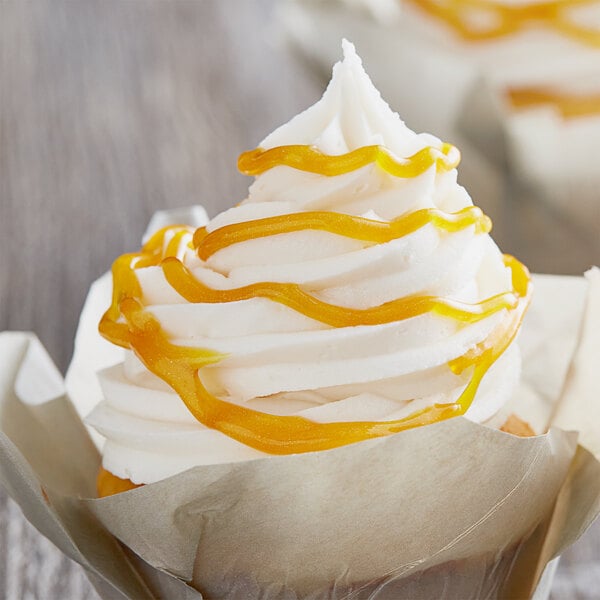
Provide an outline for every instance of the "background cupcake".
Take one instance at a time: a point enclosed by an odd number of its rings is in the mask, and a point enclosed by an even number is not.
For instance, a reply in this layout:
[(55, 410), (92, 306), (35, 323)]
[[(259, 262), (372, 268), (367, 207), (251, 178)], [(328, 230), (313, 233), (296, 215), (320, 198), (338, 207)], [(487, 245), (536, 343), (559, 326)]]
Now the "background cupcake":
[[(589, 159), (597, 140), (595, 133), (600, 109), (596, 84), (600, 51), (600, 4), (593, 0), (574, 2), (449, 1), (407, 0), (403, 2), (363, 2), (359, 3), (309, 2), (291, 3), (284, 19), (292, 36), (309, 54), (330, 56), (326, 34), (320, 37), (316, 32), (352, 31), (365, 46), (367, 60), (398, 83), (386, 91), (402, 108), (408, 122), (419, 126), (426, 119), (447, 137), (462, 133), (501, 171), (505, 162), (522, 181), (589, 230), (600, 226), (600, 210), (597, 195), (597, 170)], [(513, 100), (526, 94), (539, 100), (526, 106)], [(564, 112), (565, 101), (578, 109)], [(310, 49), (303, 43), (314, 31)]]

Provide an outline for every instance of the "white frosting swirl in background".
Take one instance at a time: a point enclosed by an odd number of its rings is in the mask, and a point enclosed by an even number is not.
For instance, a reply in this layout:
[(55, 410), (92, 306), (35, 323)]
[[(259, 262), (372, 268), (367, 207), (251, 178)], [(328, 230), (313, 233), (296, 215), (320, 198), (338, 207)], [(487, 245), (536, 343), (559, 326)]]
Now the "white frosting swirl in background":
[[(432, 314), (380, 325), (334, 328), (309, 318), (281, 304), (262, 298), (219, 304), (189, 304), (170, 287), (158, 266), (136, 270), (147, 309), (155, 316), (175, 344), (209, 348), (229, 355), (225, 360), (202, 370), (201, 379), (211, 392), (228, 401), (273, 414), (296, 414), (318, 422), (396, 420), (424, 407), (457, 399), (468, 380), (469, 372), (457, 377), (446, 364), (482, 341), (507, 314), (504, 310), (469, 326)], [(474, 302), (511, 289), (511, 276), (490, 236), (474, 233), (474, 226), (452, 234), (428, 225), (405, 237), (383, 244), (372, 244), (321, 231), (307, 230), (244, 241), (222, 249), (203, 263), (188, 246), (190, 236), (181, 240), (179, 257), (198, 279), (216, 289), (229, 289), (256, 282), (294, 282), (325, 302), (356, 308), (366, 308), (412, 294), (436, 295)], [(117, 476), (148, 484), (196, 465), (253, 459), (264, 454), (197, 422), (171, 388), (146, 369), (130, 351), (124, 363), (99, 373), (105, 398), (87, 420), (106, 437), (102, 465)], [(468, 193), (456, 183), (457, 171), (437, 172), (435, 165), (414, 179), (394, 177), (373, 164), (343, 175), (327, 177), (279, 165), (256, 178), (246, 201), (214, 218), (206, 227), (209, 232), (233, 223), (310, 210), (329, 210), (387, 221), (422, 208), (436, 207), (451, 213), (473, 204)], [(344, 60), (334, 67), (332, 80), (321, 100), (267, 137), (260, 146), (265, 149), (288, 144), (310, 144), (327, 154), (342, 154), (370, 144), (381, 144), (399, 158), (408, 157), (427, 146), (442, 147), (437, 137), (411, 132), (382, 99), (366, 75), (352, 45), (344, 41)], [(495, 425), (519, 377), (519, 356), (514, 344), (488, 372), (466, 417)]]
[[(559, 83), (569, 79), (573, 73), (589, 71), (598, 67), (598, 44), (586, 42), (586, 33), (576, 34), (577, 30), (600, 33), (600, 2), (596, 0), (585, 4), (567, 1), (556, 7), (555, 13), (549, 10), (539, 18), (525, 18), (517, 12), (504, 14), (507, 20), (516, 29), (503, 35), (473, 41), (464, 39), (457, 30), (441, 18), (436, 18), (410, 0), (400, 0), (397, 35), (408, 35), (420, 44), (414, 50), (422, 52), (424, 47), (434, 44), (437, 52), (447, 52), (453, 59), (477, 66), (486, 80), (495, 86), (540, 85), (552, 81)], [(477, 6), (465, 3), (439, 2), (440, 8), (454, 10), (458, 4), (460, 19), (475, 32), (489, 31), (502, 24), (494, 6), (507, 9), (535, 8), (539, 4), (546, 4), (545, 0), (496, 0), (490, 5)], [(379, 6), (379, 0), (366, 0), (366, 4)], [(556, 20), (566, 23), (564, 30), (555, 25)]]

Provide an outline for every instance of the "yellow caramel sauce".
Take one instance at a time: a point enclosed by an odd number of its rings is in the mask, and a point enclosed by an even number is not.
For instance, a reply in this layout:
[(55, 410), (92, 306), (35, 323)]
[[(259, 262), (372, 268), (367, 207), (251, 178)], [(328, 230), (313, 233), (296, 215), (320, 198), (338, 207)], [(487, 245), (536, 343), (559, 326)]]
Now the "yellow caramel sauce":
[[(126, 297), (141, 298), (142, 291), (135, 273), (134, 269), (158, 265), (162, 259), (176, 255), (183, 235), (193, 233), (193, 228), (186, 225), (171, 225), (163, 228), (154, 233), (139, 253), (130, 253), (122, 255), (114, 261), (112, 268), (113, 288), (111, 304), (103, 316), (99, 325), (100, 333), (111, 342), (129, 349), (129, 344), (123, 341), (127, 339), (127, 326), (121, 317), (120, 302)], [(167, 249), (163, 249), (165, 237), (168, 233), (172, 233), (171, 243), (167, 244)]]
[[(172, 387), (198, 421), (246, 445), (270, 454), (290, 454), (328, 449), (425, 425), (464, 414), (471, 404), (483, 376), (516, 336), (530, 297), (530, 278), (527, 269), (513, 257), (505, 256), (505, 263), (512, 273), (512, 290), (472, 304), (434, 296), (409, 296), (366, 309), (352, 309), (323, 302), (294, 283), (262, 282), (227, 290), (213, 289), (198, 281), (177, 256), (182, 237), (192, 231), (184, 226), (176, 226), (158, 231), (137, 254), (127, 254), (116, 260), (113, 266), (114, 289), (112, 303), (100, 322), (100, 332), (112, 342), (133, 350), (146, 367)], [(469, 369), (472, 377), (456, 402), (431, 406), (398, 420), (383, 422), (368, 421), (318, 423), (299, 416), (280, 416), (257, 411), (219, 399), (206, 390), (199, 374), (203, 367), (219, 363), (227, 357), (210, 349), (179, 346), (171, 343), (157, 319), (143, 308), (141, 290), (135, 271), (146, 266), (160, 266), (168, 282), (176, 292), (192, 303), (231, 302), (260, 296), (281, 303), (309, 317), (334, 327), (382, 324), (431, 313), (465, 323), (476, 322), (502, 310), (508, 311), (508, 316), (484, 341), (448, 365), (457, 375)], [(402, 237), (428, 224), (450, 233), (472, 226), (477, 233), (486, 233), (492, 227), (489, 219), (476, 207), (468, 207), (451, 215), (434, 208), (420, 210), (390, 222), (382, 222), (339, 213), (321, 212), (299, 213), (226, 226), (207, 234), (203, 227), (194, 234), (194, 249), (202, 259), (221, 249), (247, 239), (315, 228), (352, 238), (379, 243)], [(387, 160), (392, 156), (377, 147), (368, 147), (364, 154), (325, 156), (309, 146), (286, 146), (265, 151), (259, 150), (243, 155), (240, 160), (244, 168), (259, 172), (283, 164), (317, 172), (316, 162), (327, 176), (348, 172), (349, 166), (360, 169), (368, 158), (386, 170), (402, 166), (404, 177), (417, 175), (435, 164), (439, 170), (449, 167), (430, 148), (391, 166)], [(165, 246), (166, 234), (173, 235)]]
[(107, 470), (101, 467), (99, 470), (96, 481), (97, 488), (99, 497), (105, 497), (109, 496), (141, 487), (144, 484), (135, 484), (128, 479), (123, 479), (116, 476)]
[(517, 110), (524, 110), (544, 106), (550, 106), (558, 110), (563, 119), (570, 119), (591, 116), (600, 115), (600, 93), (586, 95), (555, 91), (549, 88), (537, 87), (524, 87), (522, 88), (509, 88), (506, 92), (506, 97), (511, 106)]
[[(553, 0), (522, 5), (506, 5), (493, 0), (409, 0), (427, 14), (444, 22), (466, 41), (481, 42), (505, 37), (531, 27), (539, 27), (551, 30), (582, 44), (600, 48), (600, 30), (586, 27), (571, 19), (568, 12), (575, 7), (597, 4), (598, 0)], [(474, 16), (485, 16), (488, 23), (485, 27), (474, 23)]]
[(516, 308), (519, 300), (517, 295), (512, 292), (501, 293), (474, 304), (434, 296), (418, 295), (399, 298), (371, 308), (357, 309), (329, 304), (306, 292), (299, 285), (291, 283), (263, 282), (226, 290), (215, 290), (198, 281), (182, 262), (171, 257), (162, 261), (161, 266), (168, 282), (179, 294), (191, 303), (224, 303), (250, 299), (256, 297), (266, 298), (285, 305), (310, 318), (333, 327), (344, 327), (366, 325), (379, 325), (403, 320), (433, 312), (465, 323), (476, 322), (500, 310)]
[(370, 164), (376, 164), (391, 175), (406, 178), (416, 177), (435, 165), (440, 171), (448, 171), (459, 165), (460, 153), (452, 144), (443, 143), (439, 149), (429, 146), (422, 149), (406, 159), (399, 160), (383, 146), (377, 145), (365, 146), (344, 154), (336, 155), (326, 155), (313, 146), (307, 145), (288, 145), (266, 149), (258, 148), (241, 154), (238, 160), (238, 170), (245, 175), (256, 176), (276, 166), (284, 166), (325, 176), (337, 176), (354, 171)]
[(410, 234), (428, 224), (432, 224), (440, 229), (450, 232), (456, 232), (470, 226), (475, 226), (476, 233), (488, 233), (491, 229), (491, 221), (478, 207), (470, 206), (455, 213), (447, 213), (435, 208), (421, 209), (387, 222), (347, 214), (328, 211), (310, 211), (265, 218), (228, 225), (209, 233), (203, 228), (199, 228), (194, 235), (194, 244), (201, 259), (206, 260), (216, 252), (228, 246), (248, 240), (309, 229), (324, 231), (359, 240), (380, 244), (388, 242)]

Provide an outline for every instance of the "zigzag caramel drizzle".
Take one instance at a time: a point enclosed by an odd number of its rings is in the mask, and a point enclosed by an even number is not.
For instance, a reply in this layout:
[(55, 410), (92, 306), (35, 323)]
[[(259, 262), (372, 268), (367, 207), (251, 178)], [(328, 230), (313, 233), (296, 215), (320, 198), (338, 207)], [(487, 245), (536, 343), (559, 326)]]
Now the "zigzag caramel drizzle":
[[(588, 46), (600, 48), (600, 29), (588, 28), (569, 17), (568, 12), (575, 7), (597, 4), (598, 0), (552, 0), (521, 5), (506, 5), (493, 0), (410, 0), (420, 9), (450, 26), (466, 41), (479, 42), (505, 37), (535, 26), (546, 28), (575, 41)], [(473, 16), (485, 16), (490, 23), (486, 26), (476, 26), (473, 21)]]
[(287, 166), (300, 170), (326, 176), (337, 176), (356, 170), (370, 164), (375, 163), (388, 173), (397, 177), (408, 178), (416, 177), (434, 165), (440, 170), (448, 171), (459, 165), (460, 153), (457, 148), (444, 142), (439, 149), (431, 146), (422, 149), (407, 159), (399, 160), (390, 153), (385, 147), (378, 145), (365, 146), (341, 155), (328, 155), (321, 153), (316, 147), (305, 145), (288, 145), (266, 149), (258, 148), (241, 154), (238, 160), (238, 170), (245, 175), (256, 176), (275, 166)]
[[(263, 282), (227, 290), (213, 289), (198, 281), (177, 256), (183, 237), (193, 232), (185, 226), (173, 226), (157, 232), (138, 253), (122, 255), (113, 265), (113, 299), (100, 324), (100, 332), (110, 341), (134, 351), (148, 369), (170, 385), (199, 422), (249, 446), (270, 454), (289, 454), (328, 449), (417, 427), (464, 414), (472, 402), (482, 377), (515, 337), (530, 297), (529, 273), (515, 258), (505, 256), (505, 263), (512, 271), (513, 290), (472, 304), (434, 296), (409, 296), (367, 309), (350, 309), (323, 302), (296, 284)], [(430, 312), (465, 323), (476, 322), (504, 309), (510, 313), (490, 336), (463, 356), (450, 362), (449, 366), (457, 374), (472, 368), (471, 379), (456, 402), (431, 406), (398, 420), (381, 422), (342, 422), (318, 423), (299, 416), (280, 416), (257, 411), (219, 399), (205, 388), (200, 378), (201, 368), (221, 362), (228, 357), (209, 349), (180, 346), (171, 343), (158, 321), (143, 307), (141, 290), (135, 270), (159, 265), (172, 288), (191, 303), (221, 303), (260, 297), (283, 304), (306, 316), (334, 327), (373, 325), (403, 320)], [(488, 233), (492, 224), (477, 207), (468, 207), (451, 215), (436, 209), (423, 209), (386, 223), (339, 213), (309, 212), (262, 219), (224, 227), (207, 234), (203, 228), (195, 231), (193, 247), (203, 260), (221, 249), (249, 239), (293, 231), (317, 228), (334, 234), (374, 243), (381, 243), (402, 237), (428, 224), (450, 233), (471, 227), (480, 233)], [(401, 162), (388, 163), (391, 155), (375, 146), (339, 156), (326, 156), (308, 146), (288, 146), (269, 150), (257, 150), (241, 156), (240, 163), (257, 173), (282, 164), (312, 172), (322, 172), (332, 176), (373, 162), (394, 175), (404, 168), (405, 177), (414, 177), (435, 164), (438, 169), (449, 169), (451, 163), (440, 157), (451, 154), (428, 148)], [(165, 248), (166, 234), (173, 235)]]

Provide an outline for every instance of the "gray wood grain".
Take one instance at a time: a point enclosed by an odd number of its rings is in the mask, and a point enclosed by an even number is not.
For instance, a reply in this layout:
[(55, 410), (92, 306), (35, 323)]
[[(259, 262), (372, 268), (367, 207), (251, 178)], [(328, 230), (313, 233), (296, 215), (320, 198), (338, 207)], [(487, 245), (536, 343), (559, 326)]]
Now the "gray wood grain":
[[(322, 92), (322, 82), (280, 43), (271, 18), (274, 1), (244, 0), (58, 0), (48, 1), (0, 0), (0, 329), (35, 330), (62, 370), (68, 365), (77, 318), (89, 284), (104, 271), (118, 254), (135, 247), (151, 214), (158, 209), (202, 202), (212, 215), (243, 197), (248, 183), (235, 169), (237, 154), (252, 147), (274, 127), (314, 101)], [(94, 599), (95, 594), (77, 565), (73, 565), (23, 519), (18, 508), (0, 492), (0, 599)], [(485, 198), (477, 201), (495, 217), (496, 236), (506, 250), (518, 254), (536, 271), (579, 273), (600, 258), (600, 240), (524, 194), (511, 195), (504, 206), (486, 206)], [(600, 585), (597, 577), (591, 591), (576, 566), (600, 562), (600, 529), (598, 525), (565, 556), (555, 598), (593, 598)]]

